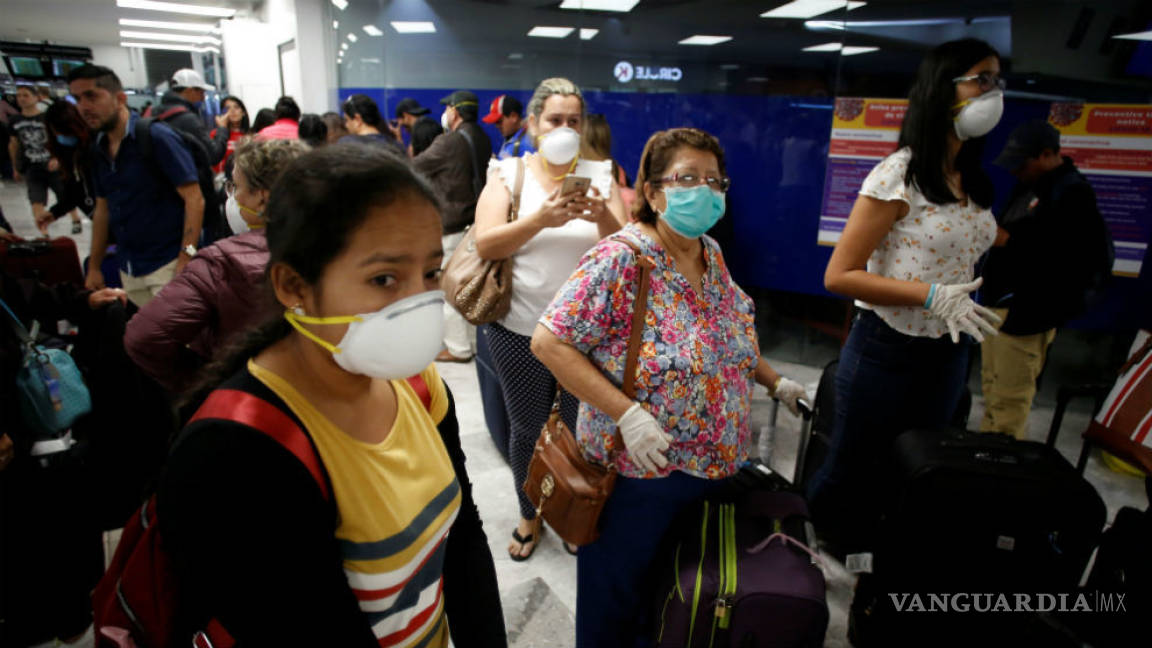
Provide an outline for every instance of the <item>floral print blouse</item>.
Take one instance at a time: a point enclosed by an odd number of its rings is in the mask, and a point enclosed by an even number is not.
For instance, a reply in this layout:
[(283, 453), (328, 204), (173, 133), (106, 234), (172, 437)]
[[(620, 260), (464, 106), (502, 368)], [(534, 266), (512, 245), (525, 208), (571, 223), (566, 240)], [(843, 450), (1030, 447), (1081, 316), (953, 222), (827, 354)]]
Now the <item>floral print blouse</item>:
[(665, 476), (676, 469), (701, 478), (717, 479), (733, 475), (747, 458), (754, 370), (759, 361), (753, 302), (732, 280), (716, 242), (707, 236), (701, 237), (707, 262), (702, 295), (678, 272), (663, 247), (632, 223), (616, 234), (599, 242), (583, 259), (539, 320), (562, 340), (583, 352), (616, 386), (622, 385), (635, 292), (641, 273), (633, 249), (616, 239), (627, 238), (653, 263), (644, 332), (637, 365), (636, 398), (674, 438), (667, 453), (669, 465), (658, 473), (648, 473), (631, 462), (624, 448), (613, 448), (616, 425), (610, 416), (588, 404), (581, 402), (576, 433), (586, 457), (604, 465), (613, 460), (621, 476), (648, 478)]
[[(906, 183), (904, 178), (911, 156), (911, 149), (905, 147), (888, 156), (875, 167), (866, 178), (859, 193), (884, 201), (898, 200), (909, 204), (908, 214), (897, 221), (872, 254), (867, 264), (867, 272), (894, 279), (944, 284), (966, 283), (973, 279), (974, 265), (991, 246), (996, 236), (996, 223), (991, 211), (970, 201), (939, 205), (932, 203), (912, 184)], [(922, 307), (877, 306), (857, 301), (858, 306), (872, 310), (886, 323), (897, 331), (912, 336), (938, 338), (948, 333), (946, 324)]]

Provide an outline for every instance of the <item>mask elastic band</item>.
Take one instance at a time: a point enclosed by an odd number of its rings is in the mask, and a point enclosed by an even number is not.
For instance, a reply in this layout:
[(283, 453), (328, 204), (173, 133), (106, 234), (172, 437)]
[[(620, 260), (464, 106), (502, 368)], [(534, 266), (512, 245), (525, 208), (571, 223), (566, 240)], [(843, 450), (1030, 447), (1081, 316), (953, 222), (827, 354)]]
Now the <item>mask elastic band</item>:
[(357, 316), (329, 317), (315, 317), (299, 315), (289, 310), (284, 313), (285, 319), (299, 332), (333, 354), (341, 353), (341, 349), (325, 340), (303, 327), (301, 323), (318, 324), (339, 324), (363, 321), (361, 317)]

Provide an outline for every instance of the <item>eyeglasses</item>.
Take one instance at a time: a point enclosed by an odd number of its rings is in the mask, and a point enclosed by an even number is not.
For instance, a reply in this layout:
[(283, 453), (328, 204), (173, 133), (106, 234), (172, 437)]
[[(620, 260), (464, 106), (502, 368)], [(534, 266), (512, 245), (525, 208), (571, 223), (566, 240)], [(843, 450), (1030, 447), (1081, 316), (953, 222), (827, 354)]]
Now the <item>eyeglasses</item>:
[(675, 173), (670, 176), (656, 179), (657, 183), (668, 183), (683, 188), (690, 188), (698, 186), (702, 184), (707, 184), (709, 188), (723, 193), (727, 191), (732, 183), (729, 177), (702, 177), (690, 174), (682, 174)]
[(959, 82), (976, 81), (981, 92), (988, 92), (994, 89), (998, 89), (1002, 91), (1006, 89), (1006, 82), (1003, 78), (996, 74), (988, 72), (984, 72), (974, 75), (956, 77), (952, 81), (955, 83)]

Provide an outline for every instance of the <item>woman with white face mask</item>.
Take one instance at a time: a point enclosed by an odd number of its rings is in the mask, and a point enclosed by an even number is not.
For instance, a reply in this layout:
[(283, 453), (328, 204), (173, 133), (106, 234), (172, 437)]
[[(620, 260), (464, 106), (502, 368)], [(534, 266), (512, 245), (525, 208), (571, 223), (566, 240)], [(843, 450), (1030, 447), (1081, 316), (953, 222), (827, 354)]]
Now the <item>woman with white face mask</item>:
[(227, 185), (226, 215), (234, 234), (198, 251), (187, 267), (128, 322), (125, 340), (126, 350), (139, 366), (168, 390), (177, 394), (233, 335), (248, 328), (260, 320), (260, 298), (268, 254), (264, 216), (272, 186), (288, 164), (308, 150), (307, 145), (297, 140), (257, 140), (242, 140), (235, 152), (233, 178)]
[[(305, 154), (288, 166), (266, 204), (268, 249), (266, 297), (272, 307), (264, 321), (222, 354), (188, 398), (202, 413), (189, 424), (169, 460), (156, 498), (160, 530), (171, 553), (182, 609), (193, 619), (217, 619), (239, 644), (342, 646), (417, 645), (441, 648), (456, 646), (504, 646), (506, 641), (494, 566), (471, 492), (451, 394), (433, 364), (442, 337), (440, 202), (431, 185), (402, 158), (373, 146), (334, 144)], [(269, 435), (232, 421), (238, 415)]]
[[(598, 243), (565, 283), (539, 321), (532, 339), (532, 350), (581, 401), (576, 437), (585, 457), (617, 470), (616, 484), (599, 520), (600, 538), (578, 550), (576, 648), (637, 646), (646, 607), (643, 583), (659, 545), (680, 509), (714, 492), (722, 480), (735, 474), (749, 455), (751, 400), (755, 383), (764, 386), (795, 414), (805, 388), (775, 372), (760, 356), (753, 301), (732, 281), (717, 242), (704, 234), (725, 214), (728, 184), (723, 151), (715, 137), (697, 129), (677, 128), (652, 134), (642, 154), (637, 179), (636, 222)], [(622, 391), (639, 269), (636, 249), (652, 265), (643, 335), (636, 366), (635, 401)], [(613, 437), (619, 428), (625, 448), (614, 447)]]
[(910, 429), (940, 427), (953, 421), (959, 403), (966, 382), (970, 344), (996, 332), (999, 317), (972, 299), (982, 280), (974, 277), (974, 264), (993, 244), (998, 228), (989, 208), (994, 198), (993, 186), (980, 164), (985, 135), (995, 127), (1002, 113), (1004, 84), (998, 52), (981, 40), (965, 39), (941, 44), (925, 57), (909, 96), (909, 107), (900, 132), (899, 149), (879, 163), (864, 181), (861, 191), (825, 271), (825, 285), (829, 291), (853, 298), (861, 311), (841, 352), (837, 381), (837, 415), (831, 450), (823, 466), (809, 482), (808, 492), (818, 532), (842, 553), (868, 550), (879, 513), (872, 507), (883, 498), (871, 490), (896, 435)]
[[(511, 308), (507, 316), (477, 332), (486, 337), (503, 390), (510, 428), (508, 454), (520, 507), (520, 521), (512, 536), (508, 554), (515, 561), (528, 559), (537, 546), (541, 529), (532, 504), (521, 490), (535, 443), (550, 411), (557, 385), (553, 375), (529, 352), (530, 341), (537, 322), (554, 295), (575, 268), (582, 256), (602, 238), (619, 230), (626, 220), (618, 188), (612, 177), (611, 161), (591, 161), (580, 158), (580, 134), (586, 109), (580, 89), (568, 79), (554, 78), (541, 81), (528, 105), (528, 131), (535, 139), (538, 152), (490, 163), (488, 180), (477, 205), (475, 222), (477, 251), (484, 259), (512, 259), (513, 269)], [(518, 173), (524, 173), (517, 221), (507, 222)], [(574, 176), (590, 180), (589, 190), (560, 194), (566, 178)], [(577, 402), (566, 392), (560, 401), (565, 421), (574, 426)]]

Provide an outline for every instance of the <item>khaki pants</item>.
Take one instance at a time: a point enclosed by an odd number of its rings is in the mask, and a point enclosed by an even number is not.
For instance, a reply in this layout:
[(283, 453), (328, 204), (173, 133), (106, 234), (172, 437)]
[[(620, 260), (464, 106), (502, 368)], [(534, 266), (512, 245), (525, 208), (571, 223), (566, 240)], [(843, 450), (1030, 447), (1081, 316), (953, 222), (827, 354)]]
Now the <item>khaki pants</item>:
[[(1010, 434), (1019, 439), (1027, 438), (1027, 420), (1036, 390), (1036, 381), (1044, 365), (1047, 351), (1057, 332), (1053, 329), (1038, 334), (1019, 336), (1002, 333), (987, 337), (981, 345), (982, 355), (982, 386), (985, 403), (985, 410), (980, 426), (981, 432), (997, 432)], [(1007, 319), (1008, 309), (992, 309), (1003, 318)]]
[(147, 275), (139, 276), (132, 276), (124, 272), (120, 273), (123, 288), (127, 294), (128, 299), (135, 303), (138, 307), (143, 308), (169, 282), (173, 279), (176, 273), (176, 259)]
[[(470, 358), (474, 355), (475, 349), (476, 328), (471, 324), (452, 306), (445, 302), (443, 309), (444, 319), (444, 335), (443, 342), (446, 349), (453, 355), (460, 358)], [(442, 236), (442, 245), (444, 252), (444, 266), (448, 261), (465, 236), (465, 232), (460, 232)]]

